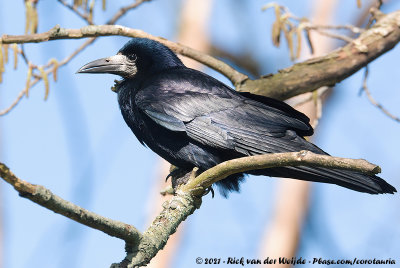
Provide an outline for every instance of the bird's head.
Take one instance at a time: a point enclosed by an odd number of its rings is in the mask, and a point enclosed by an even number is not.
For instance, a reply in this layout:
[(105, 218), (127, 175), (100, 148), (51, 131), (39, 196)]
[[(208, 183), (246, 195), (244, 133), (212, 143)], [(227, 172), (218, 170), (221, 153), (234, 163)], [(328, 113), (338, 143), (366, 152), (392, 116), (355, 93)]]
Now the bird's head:
[(76, 73), (107, 73), (119, 75), (125, 80), (148, 76), (165, 69), (172, 68), (183, 65), (175, 53), (165, 46), (156, 41), (145, 38), (133, 38), (121, 48), (116, 55), (109, 57), (96, 60), (89, 63), (81, 67)]

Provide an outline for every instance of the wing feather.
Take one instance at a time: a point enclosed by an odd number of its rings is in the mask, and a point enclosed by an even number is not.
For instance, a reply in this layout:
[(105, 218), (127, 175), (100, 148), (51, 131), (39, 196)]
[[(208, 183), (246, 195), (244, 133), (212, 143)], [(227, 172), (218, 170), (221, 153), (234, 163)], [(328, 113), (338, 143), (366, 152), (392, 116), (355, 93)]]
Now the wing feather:
[[(312, 148), (304, 148), (309, 146), (299, 134), (312, 133), (312, 129), (306, 116), (287, 105), (276, 100), (247, 93), (239, 94), (213, 78), (203, 76), (197, 78), (202, 81), (197, 81), (192, 69), (188, 78), (183, 75), (179, 77), (180, 82), (172, 84), (164, 82), (162, 78), (158, 81), (152, 81), (151, 85), (146, 87), (136, 94), (135, 101), (137, 106), (156, 123), (172, 131), (185, 131), (188, 137), (204, 145), (224, 149), (232, 149), (245, 154), (254, 154), (293, 151)], [(167, 74), (164, 81), (171, 81)], [(179, 78), (173, 76), (174, 81)]]

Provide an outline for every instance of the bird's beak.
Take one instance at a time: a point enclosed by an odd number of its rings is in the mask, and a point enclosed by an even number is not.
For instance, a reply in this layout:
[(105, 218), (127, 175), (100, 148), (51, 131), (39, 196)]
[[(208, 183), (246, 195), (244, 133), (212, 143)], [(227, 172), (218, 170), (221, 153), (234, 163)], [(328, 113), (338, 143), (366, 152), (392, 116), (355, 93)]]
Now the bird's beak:
[(119, 75), (123, 77), (128, 77), (133, 76), (136, 72), (136, 67), (134, 63), (130, 62), (126, 56), (119, 54), (106, 58), (99, 59), (91, 62), (81, 67), (76, 73), (107, 73)]

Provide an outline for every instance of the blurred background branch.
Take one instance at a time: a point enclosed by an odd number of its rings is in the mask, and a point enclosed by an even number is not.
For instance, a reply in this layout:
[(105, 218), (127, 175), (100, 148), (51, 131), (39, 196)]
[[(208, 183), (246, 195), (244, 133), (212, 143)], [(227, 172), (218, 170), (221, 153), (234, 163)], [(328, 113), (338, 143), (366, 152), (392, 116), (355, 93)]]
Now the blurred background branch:
[[(304, 181), (288, 180), (282, 180), (278, 185), (275, 195), (273, 214), (269, 223), (264, 231), (263, 238), (260, 245), (260, 256), (270, 256), (273, 258), (286, 257), (289, 259), (296, 257), (301, 240), (303, 236), (303, 228), (307, 220), (309, 207), (310, 197), (312, 189), (312, 183)], [(322, 115), (322, 104), (330, 88), (325, 86), (311, 93), (305, 93), (290, 99), (289, 103), (309, 117), (311, 124), (316, 131)], [(334, 19), (332, 17), (337, 6), (337, 0), (330, 0), (328, 1), (317, 1), (312, 11), (311, 20), (316, 24), (330, 25)], [(324, 38), (320, 35), (310, 32), (307, 39), (312, 48), (309, 54), (304, 47), (299, 52), (298, 57), (305, 58), (309, 58), (311, 53), (316, 57), (321, 56), (331, 50), (332, 46), (332, 39)], [(291, 267), (291, 264), (277, 263), (268, 266), (274, 267), (285, 268)]]
[[(161, 38), (156, 37), (142, 31), (121, 26), (107, 25), (92, 25), (79, 29), (65, 29), (57, 26), (47, 32), (38, 34), (16, 36), (8, 35), (3, 35), (0, 43), (6, 44), (38, 42), (45, 42), (50, 40), (71, 39), (116, 35), (131, 37), (140, 37), (156, 40), (166, 45), (174, 51), (204, 64), (227, 76), (239, 91), (247, 91), (256, 94), (269, 96), (282, 100), (307, 92), (311, 92), (323, 86), (331, 86), (343, 80), (365, 66), (370, 62), (394, 47), (400, 40), (400, 27), (398, 23), (400, 11), (396, 11), (386, 15), (381, 15), (373, 27), (362, 34), (347, 45), (322, 57), (314, 58), (285, 69), (274, 75), (265, 76), (258, 79), (252, 80), (225, 63), (206, 54), (183, 45)], [(25, 93), (31, 88), (29, 74)], [(92, 42), (88, 41), (85, 45), (81, 47), (75, 55)], [(38, 76), (33, 84), (40, 80)], [(6, 109), (3, 115), (11, 109)], [(375, 15), (379, 11), (373, 11)], [(52, 71), (48, 70), (45, 75)], [(20, 94), (17, 100), (21, 99)]]
[(193, 176), (187, 183), (178, 187), (176, 193), (170, 201), (166, 201), (161, 212), (142, 235), (134, 226), (118, 221), (108, 219), (80, 207), (55, 195), (49, 190), (42, 186), (29, 183), (20, 179), (13, 174), (8, 167), (0, 162), (0, 176), (16, 190), (22, 196), (52, 211), (85, 225), (126, 241), (127, 257), (119, 264), (112, 265), (112, 267), (134, 267), (147, 265), (150, 261), (166, 244), (171, 234), (175, 233), (178, 226), (201, 205), (202, 198), (207, 188), (216, 182), (225, 178), (229, 175), (250, 170), (287, 166), (306, 166), (335, 168), (352, 170), (367, 174), (375, 174), (381, 172), (379, 167), (362, 159), (348, 159), (316, 154), (306, 151), (283, 153), (249, 156), (231, 160), (221, 163), (197, 176)]
[(367, 85), (367, 80), (369, 72), (368, 69), (368, 65), (365, 69), (364, 80), (363, 79), (362, 89), (366, 94), (368, 98), (372, 105), (376, 107), (387, 116), (395, 121), (400, 123), (400, 118), (394, 115), (385, 108), (384, 108), (382, 104), (379, 103), (373, 98), (371, 93)]
[[(13, 42), (14, 58), (15, 63), (13, 68), (16, 68), (18, 59), (18, 53), (22, 56), (25, 62), (29, 66), (29, 70), (26, 85), (24, 89), (20, 91), (15, 100), (6, 108), (0, 111), (0, 116), (7, 114), (19, 103), (24, 96), (28, 97), (28, 93), (30, 89), (43, 79), (47, 79), (49, 74), (53, 73), (54, 82), (56, 80), (58, 67), (66, 65), (76, 56), (95, 41), (97, 37), (94, 37), (87, 40), (68, 56), (59, 62), (53, 58), (44, 66), (38, 66), (29, 61), (23, 49), (23, 44), (21, 44), (21, 48), (19, 51), (16, 44), (19, 42)], [(113, 25), (128, 12), (136, 8), (143, 3), (151, 1), (152, 0), (137, 0), (133, 3), (122, 7), (107, 21), (106, 25)], [(76, 4), (72, 5), (62, 0), (57, 0), (63, 5), (74, 12), (79, 17), (86, 21), (88, 25), (93, 25), (91, 12), (90, 9), (85, 9), (85, 13), (81, 13)], [(3, 70), (2, 70), (1, 66), (3, 66), (3, 60), (0, 61), (0, 83)], [(40, 68), (45, 71), (40, 72), (40, 74), (35, 74), (34, 71)], [(28, 14), (26, 20), (28, 25), (30, 20), (32, 20)], [(8, 54), (8, 47), (4, 47), (5, 53)], [(32, 29), (31, 33), (36, 34), (36, 26), (34, 31)], [(2, 43), (2, 38), (0, 38), (0, 47)], [(48, 87), (46, 87), (46, 92), (48, 92)], [(38, 18), (33, 19), (37, 22)], [(33, 75), (34, 81), (31, 81)], [(0, 50), (0, 56), (2, 53)]]

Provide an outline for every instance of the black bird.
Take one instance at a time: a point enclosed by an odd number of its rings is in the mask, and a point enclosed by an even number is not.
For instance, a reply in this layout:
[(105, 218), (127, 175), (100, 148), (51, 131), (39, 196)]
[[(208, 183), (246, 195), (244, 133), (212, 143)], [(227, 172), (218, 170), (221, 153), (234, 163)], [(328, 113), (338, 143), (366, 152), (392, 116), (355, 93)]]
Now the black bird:
[[(261, 154), (308, 150), (318, 154), (328, 155), (315, 145), (305, 140), (304, 136), (313, 135), (313, 130), (309, 122), (309, 118), (285, 103), (274, 99), (243, 92), (237, 92), (221, 82), (206, 74), (186, 67), (170, 49), (158, 42), (142, 38), (133, 38), (114, 56), (93, 61), (80, 68), (77, 73), (109, 73), (118, 75), (124, 78), (117, 85), (118, 101), (124, 120), (142, 144), (147, 146), (170, 163), (181, 169), (189, 171), (196, 167), (202, 172), (224, 161), (240, 157)], [(357, 172), (316, 167), (297, 166), (299, 167), (283, 167), (249, 171), (248, 174), (282, 177), (335, 184), (357, 191), (375, 194), (396, 192), (395, 188), (379, 177), (364, 175)], [(238, 191), (240, 182), (244, 179), (244, 174), (236, 174), (217, 182), (223, 195), (230, 191)]]

